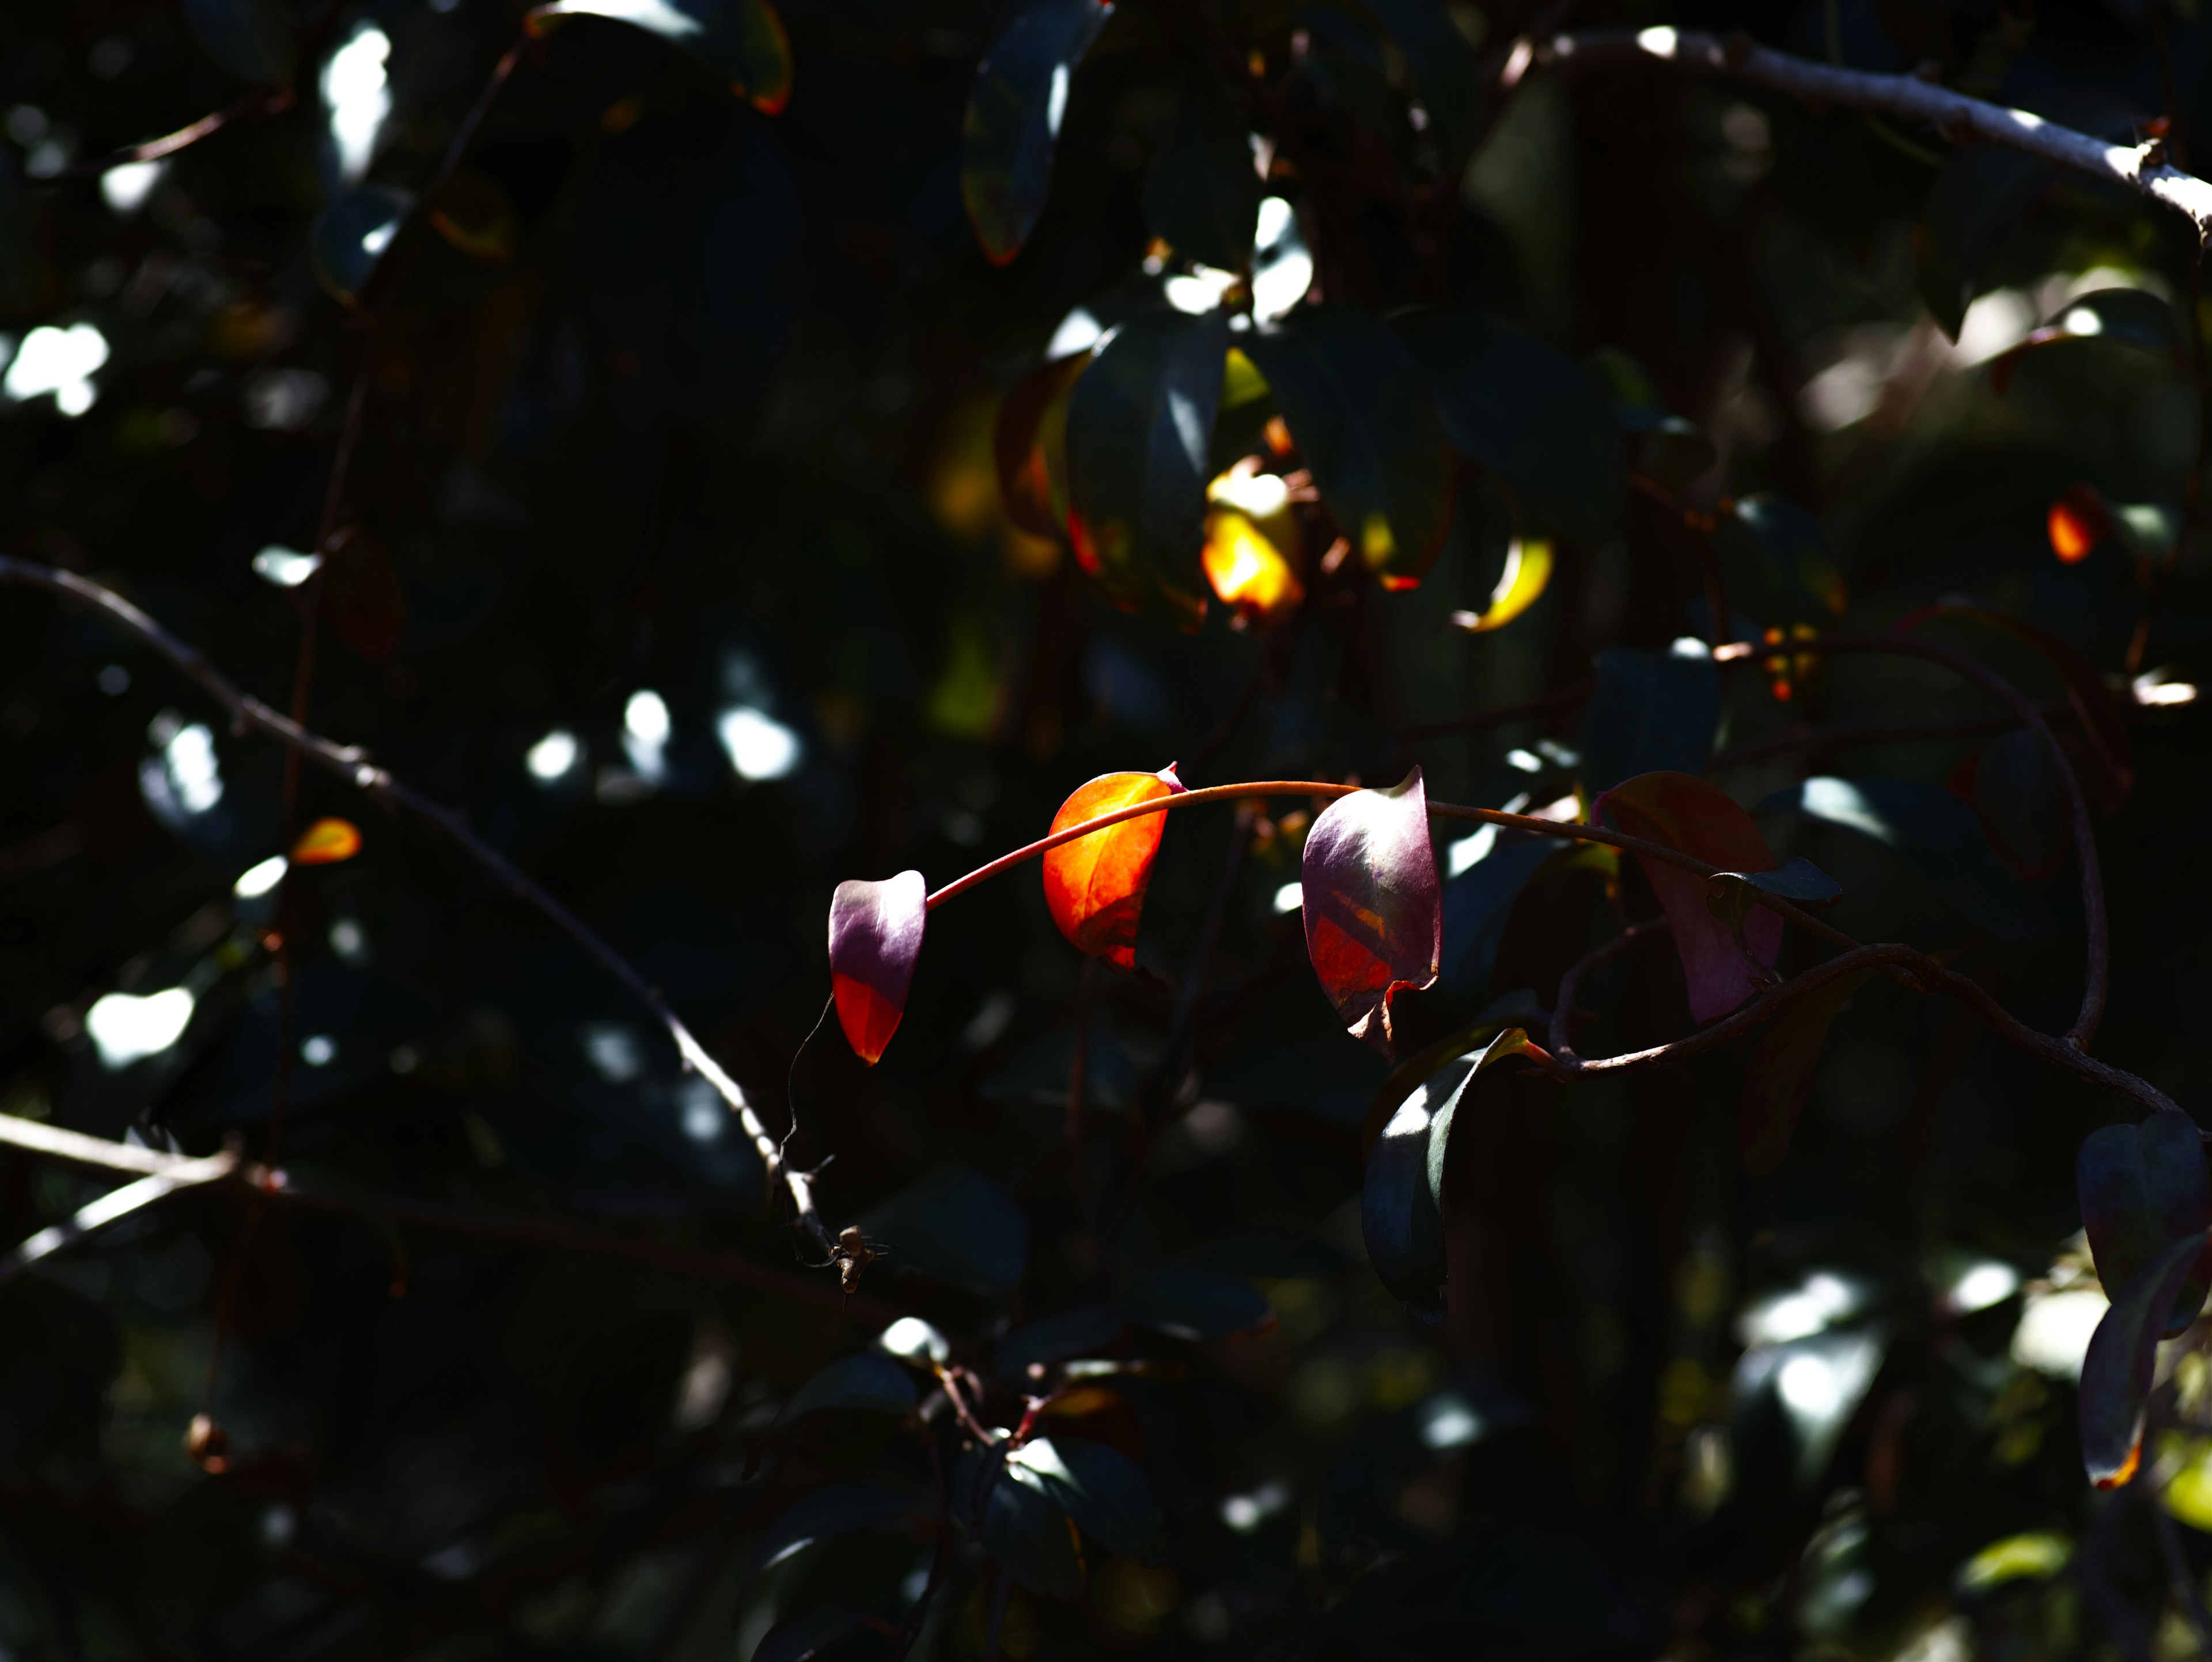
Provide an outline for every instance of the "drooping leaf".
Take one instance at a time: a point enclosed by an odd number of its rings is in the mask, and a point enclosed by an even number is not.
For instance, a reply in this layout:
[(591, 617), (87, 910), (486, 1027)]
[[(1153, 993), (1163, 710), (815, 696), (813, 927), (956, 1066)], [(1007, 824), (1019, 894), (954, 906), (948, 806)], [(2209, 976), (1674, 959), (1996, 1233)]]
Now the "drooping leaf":
[[(1044, 892), (1054, 922), (1071, 945), (1124, 972), (1134, 969), (1134, 944), (1152, 865), (1164, 833), (1166, 817), (1163, 813), (1127, 820), (1046, 852), (1041, 861)], [(1119, 773), (1099, 776), (1077, 789), (1063, 804), (1052, 822), (1051, 835), (1121, 808), (1176, 794), (1183, 789), (1172, 764), (1155, 774)]]
[(1956, 341), (1967, 307), (1980, 292), (1999, 253), (2057, 174), (2053, 165), (2006, 147), (1969, 142), (1954, 146), (1945, 157), (1913, 232), (1917, 290), (1934, 320), (1948, 338)]
[(1073, 75), (1112, 13), (1110, 0), (1027, 0), (979, 65), (963, 124), (963, 199), (984, 253), (994, 265), (1006, 265), (1019, 253), (1042, 211), (1048, 194), (1054, 152)]
[(759, 1538), (744, 1574), (747, 1580), (792, 1557), (817, 1542), (836, 1536), (878, 1527), (905, 1515), (908, 1508), (896, 1495), (872, 1482), (836, 1483), (803, 1496), (775, 1519)]
[(2017, 728), (1992, 740), (1976, 758), (1973, 773), (1973, 801), (1984, 837), (1999, 859), (2021, 880), (2032, 882), (2052, 875), (2063, 863), (2072, 841), (2070, 808), (2048, 745), (2039, 734)]
[(1916, 782), (1874, 778), (1844, 779), (1822, 776), (1771, 794), (1759, 803), (1758, 812), (1794, 813), (1850, 830), (1880, 844), (1970, 918), (2006, 940), (2025, 940), (2036, 931), (2036, 914), (2018, 882), (1991, 852), (1972, 810), (1939, 787)]
[(1453, 446), (1481, 465), (1506, 487), (1520, 515), (1522, 534), (1556, 533), (1592, 545), (1602, 540), (1618, 520), (1625, 496), (1626, 472), (1622, 438), (1602, 391), (1578, 365), (1535, 338), (1469, 313), (1423, 310), (1395, 320), (1392, 326), (1409, 346)]
[(350, 859), (360, 851), (362, 839), (359, 829), (349, 821), (337, 818), (324, 818), (309, 825), (296, 840), (289, 855), (295, 865), (314, 865), (338, 863)]
[(787, 1403), (777, 1422), (787, 1425), (808, 1414), (828, 1409), (849, 1409), (905, 1414), (913, 1409), (919, 1397), (912, 1376), (897, 1361), (878, 1349), (868, 1348), (832, 1362), (805, 1382)]
[(1000, 1184), (969, 1166), (950, 1166), (890, 1199), (865, 1220), (868, 1234), (890, 1246), (896, 1262), (954, 1282), (987, 1292), (1006, 1292), (1018, 1286), (1027, 1266), (1031, 1237), (1027, 1215)]
[(359, 305), (384, 254), (396, 240), (414, 204), (411, 195), (382, 185), (359, 186), (329, 203), (313, 222), (309, 234), (309, 252), (317, 278), (332, 296), (349, 307)]
[(683, 50), (729, 84), (735, 94), (769, 115), (780, 113), (788, 102), (793, 78), (793, 63), (787, 30), (769, 0), (555, 0), (533, 9), (526, 20), (532, 33), (543, 38), (566, 17), (587, 16), (609, 19), (642, 29)]
[(2163, 360), (2179, 368), (2184, 364), (2183, 341), (2172, 307), (2158, 295), (2136, 289), (2109, 289), (2089, 292), (2067, 302), (2058, 313), (2035, 329), (2021, 342), (1991, 362), (1992, 386), (2001, 393), (2006, 390), (2024, 354), (2063, 342), (2091, 341), (2122, 345)]
[(1733, 513), (1722, 517), (1715, 536), (1716, 549), (1723, 556), (1734, 601), (1747, 608), (1756, 606), (1759, 622), (1778, 624), (1827, 621), (1844, 613), (1848, 594), (1829, 539), (1816, 517), (1798, 504), (1778, 495), (1756, 493), (1735, 501)]
[(1067, 407), (1076, 380), (1091, 360), (1088, 350), (1041, 364), (1009, 393), (999, 410), (994, 433), (994, 455), (1006, 515), (1018, 527), (1033, 535), (1064, 542), (1066, 539), (1068, 505), (1066, 443)]
[(1240, 1277), (1189, 1262), (1157, 1264), (1139, 1273), (1121, 1296), (1119, 1308), (1128, 1322), (1171, 1336), (1194, 1340), (1219, 1339), (1261, 1331), (1272, 1327), (1276, 1318), (1267, 1300)]
[(881, 1625), (879, 1619), (849, 1604), (839, 1602), (776, 1623), (760, 1640), (751, 1653), (750, 1662), (808, 1662), (861, 1630)]
[(275, 83), (289, 78), (296, 64), (297, 46), (291, 20), (279, 0), (181, 0), (186, 26), (205, 54), (227, 72), (250, 82)]
[[(2200, 1129), (2191, 1115), (2166, 1108), (2152, 1112), (2139, 1124), (2113, 1124), (2099, 1129), (2082, 1141), (2077, 1158), (2077, 1190), (2082, 1219), (2100, 1281), (2113, 1298), (2171, 1243), (2186, 1237), (2203, 1239), (2212, 1227), (2212, 1184)], [(2212, 1248), (2185, 1282), (2162, 1331), (2168, 1336), (2178, 1334), (2194, 1318), (2212, 1288)]]
[(1455, 182), (1460, 178), (1480, 135), (1482, 95), (1479, 68), (1467, 40), (1439, 0), (1364, 0), (1404, 57), (1414, 79), (1427, 119), (1427, 131), (1436, 149), (1439, 177)]
[(1044, 1366), (1073, 1356), (1096, 1353), (1114, 1343), (1122, 1331), (1125, 1321), (1119, 1309), (1108, 1304), (1080, 1306), (1036, 1320), (1012, 1331), (1000, 1342), (994, 1358), (996, 1370), (1002, 1377), (1019, 1379), (1032, 1364)]
[(1422, 770), (1416, 766), (1399, 786), (1387, 792), (1366, 788), (1335, 801), (1316, 819), (1307, 837), (1303, 856), (1302, 909), (1309, 955), (1323, 987), (1352, 1033), (1389, 1055), (1393, 1044), (1390, 1003), (1399, 990), (1426, 989), (1438, 977), (1442, 942), (1442, 894), (1429, 830)]
[(1250, 265), (1261, 194), (1247, 121), (1234, 94), (1210, 70), (1194, 71), (1176, 105), (1143, 200), (1147, 228), (1182, 255), (1217, 269), (1242, 272)]
[(1517, 1027), (1506, 1030), (1481, 1048), (1448, 1063), (1425, 1080), (1398, 1105), (1370, 1152), (1361, 1201), (1362, 1229), (1370, 1262), (1387, 1288), (1425, 1319), (1439, 1319), (1443, 1313), (1446, 1276), (1443, 1192), (1448, 1144), (1455, 1117), (1470, 1084), (1486, 1067), (1527, 1050), (1527, 1034)]
[(1709, 763), (1719, 715), (1719, 676), (1711, 657), (1692, 643), (1665, 652), (1612, 647), (1596, 654), (1597, 685), (1585, 712), (1581, 737), (1583, 782), (1593, 796), (1638, 775), (1662, 770), (1700, 775)]
[(1447, 1066), (1478, 1050), (1508, 1027), (1528, 1022), (1543, 1014), (1532, 993), (1523, 988), (1500, 996), (1482, 1010), (1471, 1022), (1445, 1035), (1399, 1062), (1385, 1075), (1367, 1105), (1361, 1129), (1363, 1158), (1366, 1157), (1400, 1106), (1416, 1088)]
[(1363, 564), (1389, 587), (1417, 584), (1439, 551), (1452, 511), (1452, 478), (1445, 435), (1413, 353), (1389, 327), (1364, 311), (1325, 304), (1302, 306), (1278, 324), (1241, 338), (1241, 344), (1266, 379), (1326, 506)]
[(1769, 1023), (1748, 1064), (1740, 1106), (1739, 1143), (1744, 1165), (1752, 1173), (1764, 1175), (1779, 1168), (1809, 1093), (1818, 1060), (1831, 1025), (1858, 989), (1876, 972), (1869, 969), (1839, 977), (1785, 1006)]
[(397, 569), (381, 539), (363, 527), (354, 526), (342, 528), (331, 540), (321, 573), (320, 610), (336, 635), (362, 658), (374, 664), (386, 661), (400, 648), (406, 624), (405, 596)]
[[(1769, 984), (1783, 934), (1782, 916), (1764, 906), (1748, 905), (1732, 920), (1724, 920), (1710, 904), (1716, 886), (1676, 867), (1639, 854), (1638, 861), (1666, 916), (1684, 971), (1691, 1015), (1699, 1025), (1723, 1016)], [(1778, 862), (1750, 816), (1717, 788), (1687, 774), (1662, 771), (1638, 776), (1607, 791), (1592, 807), (1593, 819), (1606, 818), (1626, 833), (1664, 844), (1730, 873), (1753, 874), (1774, 871)]]
[(879, 1060), (899, 1025), (925, 934), (927, 921), (927, 884), (921, 872), (911, 870), (878, 882), (850, 879), (837, 886), (830, 914), (828, 943), (834, 995), (842, 1029), (854, 1052), (871, 1067)]
[(1553, 566), (1553, 550), (1548, 541), (1515, 539), (1509, 547), (1506, 563), (1487, 606), (1480, 613), (1458, 610), (1450, 614), (1452, 625), (1469, 633), (1480, 633), (1500, 628), (1522, 616), (1540, 598), (1548, 583)]
[(2166, 1330), (2167, 1317), (2197, 1272), (2208, 1245), (2204, 1237), (2192, 1236), (2172, 1241), (2122, 1286), (2090, 1340), (2080, 1379), (2079, 1420), (2082, 1458), (2087, 1476), (2100, 1489), (2123, 1487), (2135, 1476), (2140, 1464), (2146, 1406), (2155, 1369), (2157, 1344)]
[(1150, 1480), (1137, 1464), (1111, 1447), (1081, 1438), (1051, 1439), (1037, 1436), (1007, 1457), (1006, 1480), (1035, 1488), (1073, 1520), (1085, 1534), (1103, 1545), (1147, 1563), (1158, 1563), (1165, 1549), (1164, 1517)]
[(1074, 385), (1066, 421), (1071, 511), (1069, 527), (1078, 558), (1114, 602), (1126, 610), (1153, 612), (1192, 628), (1204, 612), (1204, 579), (1200, 566), (1211, 440), (1228, 339), (1226, 315), (1217, 312), (1200, 316), (1160, 309), (1139, 315), (1118, 329)]

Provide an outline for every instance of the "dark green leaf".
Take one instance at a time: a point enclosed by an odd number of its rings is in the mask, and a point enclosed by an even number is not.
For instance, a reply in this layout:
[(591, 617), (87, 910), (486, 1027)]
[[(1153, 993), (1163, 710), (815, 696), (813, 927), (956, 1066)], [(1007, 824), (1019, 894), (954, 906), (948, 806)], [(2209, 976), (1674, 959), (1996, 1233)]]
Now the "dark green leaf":
[[(2081, 1215), (2100, 1277), (2109, 1296), (2115, 1297), (2170, 1243), (2185, 1237), (2202, 1238), (2212, 1228), (2212, 1184), (2199, 1127), (2188, 1113), (2169, 1108), (2154, 1111), (2138, 1125), (2122, 1123), (2105, 1126), (2085, 1138), (2077, 1155), (2077, 1190)], [(2164, 1330), (2167, 1336), (2179, 1333), (2201, 1309), (2212, 1282), (2212, 1265), (2201, 1262), (2182, 1287)]]
[(1596, 655), (1597, 685), (1585, 713), (1581, 739), (1583, 782), (1593, 795), (1648, 771), (1674, 771), (1701, 776), (1710, 761), (1719, 715), (1719, 677), (1713, 660), (1701, 650), (1658, 651), (1613, 647)]
[(897, 1361), (879, 1349), (872, 1348), (851, 1355), (829, 1365), (802, 1385), (785, 1406), (778, 1422), (787, 1424), (809, 1413), (831, 1409), (854, 1409), (903, 1414), (915, 1408), (918, 1394), (912, 1376)]
[(1018, 1378), (1032, 1364), (1047, 1365), (1073, 1356), (1093, 1354), (1115, 1342), (1124, 1326), (1121, 1312), (1112, 1306), (1095, 1305), (1078, 1307), (1036, 1320), (1013, 1330), (1000, 1342), (995, 1358), (996, 1371), (1001, 1377)]
[[(1091, 354), (1086, 350), (1042, 363), (1009, 392), (1000, 406), (994, 429), (994, 457), (1007, 517), (1019, 528), (1038, 537), (1063, 541), (1066, 534), (1064, 501), (1056, 500), (1056, 492), (1064, 490), (1066, 409), (1074, 380), (1089, 364)], [(1059, 452), (1059, 472), (1055, 473), (1054, 445)]]
[(310, 234), (310, 255), (318, 278), (332, 296), (350, 306), (357, 303), (366, 292), (381, 259), (398, 236), (414, 204), (411, 195), (382, 186), (362, 186), (331, 201), (314, 221)]
[(2006, 940), (2026, 940), (2036, 932), (2036, 915), (2017, 880), (1992, 854), (1973, 812), (1944, 789), (1922, 782), (1877, 778), (1846, 779), (1819, 776), (1767, 797), (1759, 804), (1758, 813), (1791, 813), (1847, 829), (1876, 842), (1966, 916)]
[(768, 0), (554, 0), (531, 13), (532, 32), (542, 33), (556, 20), (570, 16), (603, 17), (639, 27), (683, 50), (732, 87), (732, 91), (769, 114), (779, 113), (788, 101), (794, 74), (791, 50), (782, 21)]
[(891, 1247), (894, 1261), (946, 1280), (990, 1292), (1006, 1292), (1018, 1286), (1027, 1266), (1030, 1242), (1027, 1216), (1001, 1186), (970, 1167), (951, 1166), (886, 1202), (866, 1220), (866, 1233)]
[(1118, 606), (1158, 612), (1192, 627), (1203, 612), (1206, 587), (1200, 567), (1209, 447), (1229, 338), (1225, 314), (1194, 316), (1163, 309), (1139, 315), (1116, 332), (1076, 384), (1066, 419), (1073, 533), (1079, 557)]
[(1417, 582), (1436, 557), (1450, 517), (1452, 486), (1447, 441), (1413, 356), (1389, 327), (1370, 314), (1338, 305), (1301, 306), (1277, 326), (1240, 338), (1240, 344), (1264, 375), (1329, 512), (1366, 568), (1391, 587)]
[(2062, 342), (2092, 341), (2124, 345), (2159, 358), (2178, 368), (2184, 364), (2184, 343), (2172, 308), (2162, 298), (2138, 289), (2096, 289), (2076, 298), (1991, 363), (1992, 383), (2000, 393), (2005, 391), (2024, 354)]
[(2040, 734), (2017, 728), (1994, 740), (1977, 758), (1972, 776), (1974, 806), (1986, 840), (2004, 864), (2021, 880), (2033, 881), (2052, 875), (2062, 864), (2071, 844), (2070, 807), (2047, 742)]
[[(1475, 837), (1491, 833), (1489, 849), (1446, 881), (1443, 890), (1444, 941), (1440, 983), (1456, 993), (1474, 994), (1487, 985), (1501, 938), (1516, 900), (1534, 874), (1554, 853), (1569, 845), (1562, 840), (1486, 827)], [(1447, 855), (1456, 862), (1459, 845), (1453, 845)]]
[(1121, 1313), (1132, 1323), (1172, 1336), (1188, 1339), (1219, 1339), (1271, 1326), (1275, 1316), (1267, 1300), (1240, 1278), (1219, 1270), (1190, 1263), (1164, 1263), (1140, 1272), (1120, 1300)]
[(1183, 256), (1224, 271), (1244, 271), (1251, 259), (1261, 194), (1247, 122), (1233, 94), (1213, 74), (1194, 71), (1179, 100), (1145, 195), (1144, 210), (1148, 228)]
[(762, 1535), (748, 1562), (744, 1575), (748, 1580), (791, 1557), (816, 1542), (837, 1535), (877, 1527), (906, 1515), (907, 1507), (898, 1497), (873, 1483), (836, 1483), (805, 1495), (778, 1517)]
[(280, 0), (181, 0), (186, 25), (203, 51), (223, 70), (247, 82), (273, 83), (290, 76), (297, 57), (292, 22)]
[(1054, 152), (1073, 75), (1113, 10), (1110, 0), (1029, 0), (993, 46), (978, 69), (963, 125), (963, 198), (984, 253), (995, 265), (1007, 264), (1019, 253), (1042, 211), (1048, 194)]
[(2079, 1418), (2081, 1453), (2087, 1474), (2100, 1488), (2119, 1487), (2133, 1478), (2139, 1464), (2146, 1405), (2154, 1375), (2158, 1342), (2166, 1330), (2166, 1317), (2195, 1275), (2208, 1245), (2204, 1237), (2192, 1236), (2174, 1241), (2135, 1274), (2119, 1291), (2090, 1339), (2080, 1382)]
[(1149, 1563), (1158, 1562), (1164, 1549), (1164, 1518), (1150, 1480), (1139, 1466), (1114, 1449), (1085, 1439), (1066, 1438), (1056, 1441), (1039, 1436), (1008, 1457), (1006, 1482), (1032, 1488), (1071, 1517), (1085, 1533), (1103, 1545)]
[(2052, 165), (2008, 148), (1985, 143), (1964, 143), (1950, 149), (1931, 188), (1914, 235), (1916, 276), (1920, 295), (1940, 329), (1955, 342), (1967, 307), (1980, 292), (1995, 259), (2057, 173)]
[(875, 1618), (848, 1604), (839, 1603), (776, 1624), (760, 1641), (751, 1654), (750, 1662), (808, 1662), (830, 1646), (866, 1628), (875, 1625)]
[(1792, 856), (1778, 870), (1719, 874), (1722, 877), (1732, 879), (1783, 898), (1818, 904), (1833, 901), (1842, 896), (1841, 884), (1802, 856)]
[(1070, 1516), (1034, 1484), (1015, 1480), (993, 1454), (966, 1458), (955, 1468), (956, 1486), (969, 1477), (978, 1459), (986, 1464), (990, 1487), (979, 1532), (982, 1545), (1010, 1570), (1015, 1580), (1030, 1592), (1054, 1597), (1072, 1597), (1081, 1590), (1084, 1564)]
[(1534, 338), (1471, 314), (1433, 311), (1401, 316), (1393, 326), (1410, 347), (1453, 444), (1497, 477), (1509, 490), (1523, 521), (1522, 531), (1554, 533), (1594, 545), (1608, 534), (1619, 517), (1626, 488), (1622, 438), (1601, 390), (1575, 362)]
[(1419, 93), (1442, 180), (1457, 183), (1480, 135), (1482, 99), (1478, 64), (1466, 40), (1439, 0), (1364, 0), (1404, 57)]
[(1769, 1023), (1748, 1064), (1740, 1109), (1739, 1142), (1745, 1167), (1757, 1175), (1770, 1172), (1779, 1167), (1810, 1089), (1819, 1056), (1834, 1017), (1846, 1007), (1857, 989), (1876, 972), (1868, 970), (1841, 976), (1790, 1003)]

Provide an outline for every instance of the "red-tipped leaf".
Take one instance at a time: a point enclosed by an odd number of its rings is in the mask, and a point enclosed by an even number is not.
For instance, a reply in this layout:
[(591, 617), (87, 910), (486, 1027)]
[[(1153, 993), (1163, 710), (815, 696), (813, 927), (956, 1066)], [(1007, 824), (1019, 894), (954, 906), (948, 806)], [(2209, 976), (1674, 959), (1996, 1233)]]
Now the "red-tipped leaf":
[[(1043, 889), (1052, 916), (1065, 937), (1079, 949), (1125, 972), (1134, 968), (1134, 947), (1141, 911), (1153, 863), (1164, 829), (1164, 815), (1155, 813), (1128, 819), (1048, 851), (1042, 860)], [(1100, 776), (1082, 786), (1064, 802), (1050, 825), (1053, 834), (1124, 807), (1180, 794), (1184, 789), (1171, 764), (1157, 773), (1116, 773)]]
[(1388, 791), (1368, 789), (1337, 800), (1316, 819), (1304, 846), (1302, 878), (1304, 919), (1310, 958), (1324, 988), (1352, 1033), (1389, 1055), (1393, 1041), (1391, 1001), (1401, 989), (1425, 989), (1437, 979), (1442, 941), (1442, 891), (1430, 837), (1423, 776), (1417, 766), (1397, 788)]
[(853, 1050), (871, 1067), (878, 1061), (899, 1025), (923, 939), (927, 918), (927, 885), (921, 873), (910, 870), (881, 881), (847, 880), (837, 886), (830, 914), (829, 946), (834, 996), (841, 1025)]

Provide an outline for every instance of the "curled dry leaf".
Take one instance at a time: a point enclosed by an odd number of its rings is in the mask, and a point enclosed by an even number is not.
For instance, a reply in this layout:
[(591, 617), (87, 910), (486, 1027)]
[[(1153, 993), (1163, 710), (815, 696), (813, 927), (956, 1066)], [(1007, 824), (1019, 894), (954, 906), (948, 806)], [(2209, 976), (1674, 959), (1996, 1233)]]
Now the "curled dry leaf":
[[(1079, 949), (1125, 972), (1134, 968), (1133, 947), (1152, 865), (1164, 830), (1164, 815), (1150, 814), (1121, 822), (1048, 851), (1042, 860), (1043, 889), (1052, 916), (1065, 937)], [(1157, 773), (1116, 773), (1100, 776), (1082, 786), (1064, 802), (1051, 825), (1052, 834), (1124, 807), (1176, 794), (1184, 789), (1171, 764)]]
[(1392, 1043), (1391, 1001), (1401, 989), (1429, 988), (1438, 976), (1442, 942), (1442, 891), (1429, 832), (1423, 776), (1418, 767), (1390, 791), (1363, 790), (1337, 800), (1316, 819), (1305, 843), (1302, 873), (1303, 910), (1310, 958), (1324, 988), (1353, 1035), (1389, 1055)]
[(881, 881), (846, 880), (836, 891), (830, 916), (829, 947), (835, 1001), (841, 1025), (854, 1052), (871, 1067), (879, 1060), (899, 1024), (922, 941), (927, 921), (927, 886), (921, 872), (910, 870)]
[(362, 834), (353, 823), (340, 818), (325, 818), (314, 822), (300, 836), (291, 849), (290, 857), (295, 863), (303, 865), (334, 864), (349, 860), (358, 853), (362, 844)]

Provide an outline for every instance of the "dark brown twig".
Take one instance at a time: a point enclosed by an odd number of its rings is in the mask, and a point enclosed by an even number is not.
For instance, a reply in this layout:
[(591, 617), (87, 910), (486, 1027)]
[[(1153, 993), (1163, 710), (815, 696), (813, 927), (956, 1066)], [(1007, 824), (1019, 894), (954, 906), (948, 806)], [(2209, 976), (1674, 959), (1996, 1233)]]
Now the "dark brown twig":
[(221, 111), (214, 112), (170, 134), (65, 167), (52, 176), (56, 183), (100, 177), (116, 167), (161, 160), (183, 150), (236, 124), (282, 113), (292, 107), (295, 98), (290, 88), (261, 87), (252, 90)]

